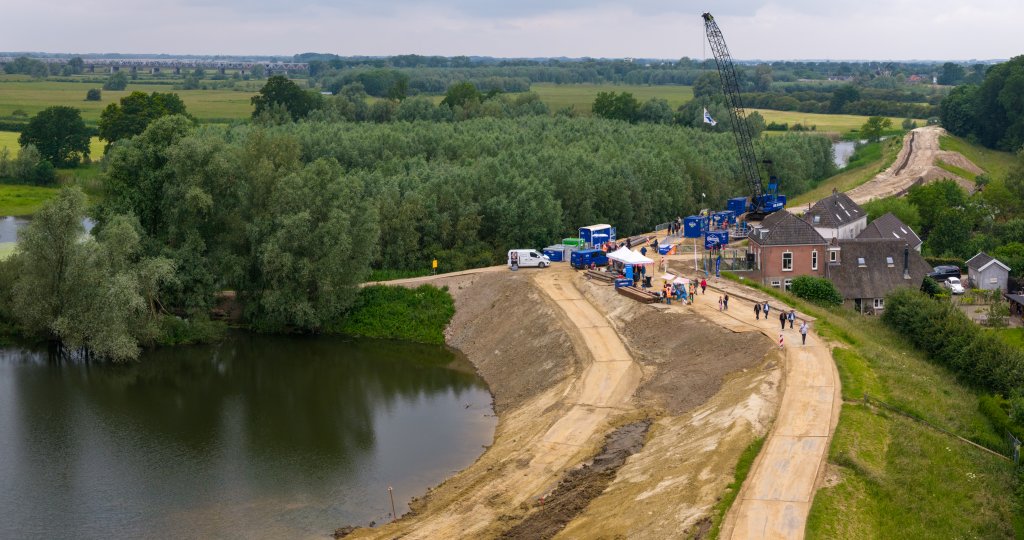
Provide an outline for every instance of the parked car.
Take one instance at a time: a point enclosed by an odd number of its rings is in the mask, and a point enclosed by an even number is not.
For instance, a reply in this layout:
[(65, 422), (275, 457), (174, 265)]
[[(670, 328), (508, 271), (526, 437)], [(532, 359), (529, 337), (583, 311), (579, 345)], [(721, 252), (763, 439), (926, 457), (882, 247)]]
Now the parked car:
[(549, 257), (540, 253), (539, 250), (529, 249), (514, 249), (508, 251), (508, 266), (526, 267), (535, 266), (539, 268), (545, 268), (549, 266), (551, 262)]
[(961, 278), (961, 272), (959, 267), (954, 265), (940, 265), (934, 267), (933, 272), (927, 273), (928, 277), (940, 282), (945, 282), (947, 278), (954, 277), (958, 279)]
[(944, 283), (944, 286), (949, 289), (952, 294), (964, 294), (964, 288), (959, 278), (955, 277), (948, 277)]

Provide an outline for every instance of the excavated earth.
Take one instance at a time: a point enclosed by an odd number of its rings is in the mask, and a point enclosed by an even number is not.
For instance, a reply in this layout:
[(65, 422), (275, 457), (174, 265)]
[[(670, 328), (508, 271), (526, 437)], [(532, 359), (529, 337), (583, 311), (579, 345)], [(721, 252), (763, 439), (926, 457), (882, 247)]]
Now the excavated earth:
[[(499, 420), (493, 443), (476, 462), (410, 504), (412, 512), (393, 524), (344, 532), (358, 538), (661, 538), (696, 535), (707, 527), (710, 510), (726, 489), (740, 454), (755, 437), (765, 435), (776, 413), (782, 377), (780, 356), (761, 333), (729, 331), (693, 313), (640, 304), (616, 294), (611, 288), (586, 281), (569, 269), (559, 265), (542, 271), (490, 271), (437, 279), (432, 284), (450, 287), (457, 311), (447, 331), (448, 343), (465, 354), (490, 386)], [(594, 395), (586, 389), (597, 372), (615, 384)], [(604, 341), (595, 348), (595, 335)]]

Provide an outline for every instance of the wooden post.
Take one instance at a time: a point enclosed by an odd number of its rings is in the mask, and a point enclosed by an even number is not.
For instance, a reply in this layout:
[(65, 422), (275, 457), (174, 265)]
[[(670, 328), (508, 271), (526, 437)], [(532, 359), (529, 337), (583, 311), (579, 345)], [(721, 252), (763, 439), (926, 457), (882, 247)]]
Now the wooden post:
[(388, 486), (388, 490), (392, 511), (392, 522), (397, 521), (397, 517), (395, 507), (393, 495), (393, 488), (390, 486)]

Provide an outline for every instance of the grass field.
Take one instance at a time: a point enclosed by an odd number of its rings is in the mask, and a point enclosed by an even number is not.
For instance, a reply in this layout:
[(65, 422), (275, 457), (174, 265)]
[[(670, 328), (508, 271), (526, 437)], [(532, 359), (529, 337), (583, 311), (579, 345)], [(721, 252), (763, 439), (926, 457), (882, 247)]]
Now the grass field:
[(42, 207), (42, 205), (57, 193), (57, 188), (39, 187), (33, 186), (0, 184), (0, 216), (21, 216), (33, 214)]
[(19, 109), (30, 117), (48, 106), (65, 105), (80, 109), (87, 124), (96, 125), (101, 112), (108, 104), (116, 102), (122, 97), (133, 91), (152, 92), (175, 92), (182, 98), (189, 113), (200, 120), (213, 121), (225, 121), (248, 118), (253, 110), (249, 98), (255, 94), (257, 87), (251, 86), (260, 83), (252, 82), (247, 90), (174, 90), (170, 84), (130, 84), (125, 91), (102, 91), (102, 101), (84, 101), (87, 89), (99, 87), (96, 83), (78, 82), (60, 82), (41, 80), (26, 80), (20, 77), (0, 76), (0, 117), (7, 117)]
[(847, 191), (866, 182), (891, 165), (895, 160), (902, 146), (902, 137), (894, 137), (881, 142), (881, 157), (864, 165), (849, 167), (837, 174), (820, 182), (814, 189), (792, 198), (787, 201), (787, 206), (791, 208), (797, 208), (817, 201), (830, 194), (834, 188), (840, 191)]
[(693, 99), (693, 88), (689, 86), (654, 86), (632, 85), (599, 85), (587, 84), (565, 85), (537, 83), (531, 85), (531, 90), (539, 95), (553, 113), (567, 107), (572, 107), (582, 115), (590, 115), (592, 104), (599, 92), (628, 92), (641, 102), (646, 101), (653, 97), (665, 99), (673, 109)]
[(959, 137), (948, 135), (940, 137), (940, 146), (942, 150), (959, 152), (986, 171), (991, 178), (997, 180), (1004, 180), (1007, 173), (1016, 161), (1016, 156), (1012, 153), (999, 151), (972, 144)]
[[(823, 114), (783, 111), (778, 111), (762, 109), (748, 109), (747, 112), (756, 111), (764, 117), (766, 123), (787, 123), (790, 127), (798, 123), (806, 127), (815, 126), (817, 132), (844, 134), (853, 130), (859, 130), (868, 119), (868, 116)], [(899, 128), (903, 120), (902, 118), (890, 117), (894, 127)], [(927, 121), (918, 119), (917, 122), (919, 126), (925, 125)]]
[(16, 242), (4, 242), (0, 244), (0, 261), (2, 261), (8, 257), (14, 250), (16, 246)]
[(852, 539), (877, 538), (1013, 538), (1023, 532), (1014, 492), (1013, 463), (915, 421), (862, 403), (865, 393), (968, 439), (997, 444), (1002, 440), (979, 409), (979, 395), (960, 383), (948, 370), (928, 362), (924, 355), (876, 318), (862, 316), (846, 309), (824, 310), (773, 289), (771, 293), (818, 319), (814, 324), (818, 332), (842, 347), (832, 352), (841, 379), (844, 404), (829, 453), (826, 485), (816, 494), (807, 524), (806, 538)]
[[(6, 131), (0, 131), (0, 149), (6, 147), (10, 152), (10, 157), (13, 158), (17, 156), (20, 149), (18, 141), (19, 133)], [(102, 156), (105, 143), (97, 137), (92, 137), (90, 141), (90, 155), (91, 159), (96, 160)]]

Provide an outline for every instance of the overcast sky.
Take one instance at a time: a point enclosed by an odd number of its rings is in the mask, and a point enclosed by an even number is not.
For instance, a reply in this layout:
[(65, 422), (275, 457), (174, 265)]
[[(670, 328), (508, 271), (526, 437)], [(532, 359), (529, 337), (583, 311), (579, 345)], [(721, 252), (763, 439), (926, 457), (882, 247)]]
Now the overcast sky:
[(446, 55), (609, 57), (700, 58), (707, 56), (701, 13), (709, 9), (716, 17), (735, 59), (978, 59), (1007, 58), (1024, 53), (1024, 0), (713, 0), (638, 0), (627, 2), (589, 0), (117, 0), (2, 0), (3, 30), (0, 34), (0, 51), (161, 53), (180, 54), (292, 54), (312, 51), (351, 55), (388, 55), (408, 53)]

